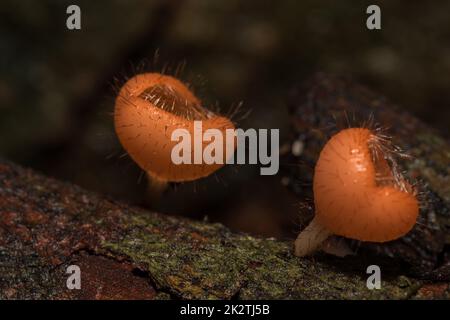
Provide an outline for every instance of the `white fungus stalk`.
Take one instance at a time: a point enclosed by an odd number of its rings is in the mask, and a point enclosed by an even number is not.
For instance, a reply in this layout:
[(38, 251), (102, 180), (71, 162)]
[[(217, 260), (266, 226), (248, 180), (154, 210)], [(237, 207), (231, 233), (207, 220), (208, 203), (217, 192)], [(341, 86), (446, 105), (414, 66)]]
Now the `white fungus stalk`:
[(301, 257), (309, 255), (318, 249), (321, 245), (332, 233), (320, 224), (315, 217), (311, 222), (298, 236), (295, 242), (295, 255)]

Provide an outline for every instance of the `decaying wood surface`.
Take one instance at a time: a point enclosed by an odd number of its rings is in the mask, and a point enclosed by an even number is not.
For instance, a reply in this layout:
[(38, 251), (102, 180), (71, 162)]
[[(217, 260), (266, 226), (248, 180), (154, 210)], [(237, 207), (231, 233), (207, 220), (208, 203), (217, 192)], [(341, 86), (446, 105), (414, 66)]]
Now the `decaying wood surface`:
[[(356, 114), (365, 117), (372, 112), (377, 121), (391, 128), (395, 142), (411, 152), (415, 160), (401, 162), (409, 177), (420, 177), (423, 199), (420, 224), (407, 238), (382, 246), (360, 244), (361, 250), (357, 255), (340, 258), (320, 253), (310, 258), (298, 258), (292, 255), (292, 243), (234, 233), (221, 225), (194, 221), (143, 210), (50, 178), (6, 161), (0, 161), (0, 299), (168, 299), (172, 298), (267, 299), (378, 299), (449, 298), (449, 267), (450, 149), (448, 143), (439, 137), (430, 129), (411, 116), (395, 109), (385, 100), (362, 87), (336, 77), (318, 75), (299, 91), (294, 90), (290, 104), (293, 122), (291, 144), (300, 139), (305, 151), (300, 155), (286, 154), (284, 161), (313, 164), (327, 136), (328, 116), (346, 110), (348, 115)], [(310, 179), (310, 173), (298, 165), (282, 172), (304, 208), (310, 208), (310, 190), (294, 183), (299, 179)], [(380, 265), (382, 272), (382, 286), (380, 290), (369, 290), (366, 285), (366, 267), (374, 263)], [(81, 268), (81, 290), (69, 290), (66, 286), (66, 268), (74, 263)], [(310, 213), (305, 209), (306, 220)]]

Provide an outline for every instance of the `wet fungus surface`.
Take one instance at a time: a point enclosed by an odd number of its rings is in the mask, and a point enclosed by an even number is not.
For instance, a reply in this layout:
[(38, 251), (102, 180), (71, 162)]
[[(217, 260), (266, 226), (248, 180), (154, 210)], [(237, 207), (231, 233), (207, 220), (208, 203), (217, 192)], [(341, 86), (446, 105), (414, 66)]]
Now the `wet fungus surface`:
[[(202, 139), (203, 133), (209, 129), (218, 129), (225, 135), (225, 129), (234, 129), (234, 125), (228, 118), (220, 116), (204, 107), (200, 101), (185, 84), (173, 77), (156, 73), (146, 73), (137, 75), (128, 80), (121, 89), (116, 99), (114, 118), (116, 132), (122, 145), (134, 161), (152, 178), (157, 180), (178, 182), (195, 180), (209, 175), (224, 165), (219, 163), (208, 164), (204, 163), (176, 164), (171, 160), (171, 152), (177, 143), (177, 139), (172, 139), (172, 133), (178, 129), (186, 129), (192, 137), (192, 159), (194, 152), (194, 140)], [(194, 121), (202, 121), (202, 131), (197, 132), (194, 128)], [(207, 141), (202, 144), (207, 145)], [(224, 141), (224, 151), (226, 146)]]
[(384, 141), (369, 129), (363, 128), (350, 128), (341, 131), (332, 137), (327, 143), (321, 152), (315, 168), (313, 186), (315, 209), (315, 218), (309, 227), (300, 235), (296, 242), (296, 254), (302, 256), (310, 253), (324, 240), (330, 235), (334, 234), (363, 241), (382, 242), (394, 240), (404, 235), (414, 227), (419, 210), (419, 203), (410, 185), (395, 169), (391, 169), (386, 159)]

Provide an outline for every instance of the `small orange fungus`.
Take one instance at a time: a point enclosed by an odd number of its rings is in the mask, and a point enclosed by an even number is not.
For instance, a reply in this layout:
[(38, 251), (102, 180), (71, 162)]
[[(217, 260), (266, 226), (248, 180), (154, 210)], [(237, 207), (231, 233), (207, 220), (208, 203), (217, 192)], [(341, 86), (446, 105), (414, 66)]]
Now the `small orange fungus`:
[(220, 168), (224, 164), (185, 164), (174, 164), (171, 158), (171, 152), (178, 141), (172, 141), (172, 132), (177, 129), (185, 129), (194, 137), (194, 121), (202, 121), (202, 130), (219, 129), (225, 137), (225, 129), (234, 129), (234, 125), (228, 118), (220, 116), (203, 107), (200, 101), (185, 84), (173, 77), (156, 73), (138, 74), (127, 81), (121, 89), (116, 99), (114, 116), (116, 132), (122, 145), (134, 161), (152, 178), (158, 181), (166, 182), (170, 181), (177, 182), (194, 180), (209, 175)]
[(419, 203), (410, 184), (403, 179), (396, 169), (389, 165), (383, 138), (379, 137), (369, 129), (363, 128), (350, 128), (341, 131), (332, 137), (327, 143), (321, 152), (315, 168), (313, 186), (315, 210), (315, 217), (307, 228), (300, 233), (295, 243), (295, 255), (304, 256), (312, 253), (325, 240), (331, 235), (337, 235), (362, 241), (383, 242), (394, 240), (408, 233), (414, 227), (419, 210)]

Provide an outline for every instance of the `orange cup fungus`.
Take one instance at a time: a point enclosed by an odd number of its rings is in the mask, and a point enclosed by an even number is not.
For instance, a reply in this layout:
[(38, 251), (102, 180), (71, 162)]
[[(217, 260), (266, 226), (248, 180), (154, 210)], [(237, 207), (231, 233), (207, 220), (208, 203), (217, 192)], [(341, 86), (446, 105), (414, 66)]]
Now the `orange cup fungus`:
[[(175, 182), (188, 181), (207, 176), (222, 167), (226, 159), (220, 164), (216, 163), (208, 164), (202, 163), (182, 164), (174, 164), (171, 158), (171, 152), (178, 141), (172, 141), (172, 132), (177, 129), (186, 129), (194, 138), (194, 120), (202, 121), (202, 130), (205, 131), (212, 128), (220, 130), (225, 137), (225, 129), (234, 129), (233, 123), (227, 118), (218, 115), (203, 107), (200, 100), (193, 94), (185, 84), (173, 77), (156, 73), (138, 74), (127, 81), (120, 91), (116, 99), (114, 116), (116, 132), (122, 145), (134, 161), (152, 178), (158, 181), (165, 182), (171, 181)], [(204, 148), (205, 142), (202, 142)]]
[(387, 161), (386, 149), (381, 138), (368, 129), (364, 128), (350, 128), (341, 131), (332, 137), (327, 143), (321, 152), (315, 168), (313, 184), (315, 211), (315, 216), (309, 226), (301, 232), (295, 242), (295, 255), (304, 256), (312, 253), (325, 240), (332, 234), (363, 241), (382, 242), (394, 240), (408, 233), (414, 227), (419, 210), (419, 203), (411, 187)]

